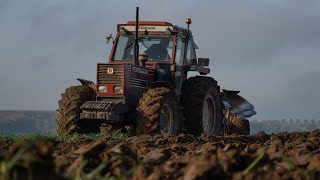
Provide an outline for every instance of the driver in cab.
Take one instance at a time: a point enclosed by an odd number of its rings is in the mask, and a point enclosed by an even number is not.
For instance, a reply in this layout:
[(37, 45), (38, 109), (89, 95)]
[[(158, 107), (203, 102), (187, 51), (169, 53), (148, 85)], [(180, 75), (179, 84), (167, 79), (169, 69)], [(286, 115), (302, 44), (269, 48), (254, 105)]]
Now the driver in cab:
[(148, 55), (150, 60), (156, 61), (161, 60), (166, 60), (170, 59), (170, 57), (168, 53), (167, 48), (170, 42), (170, 39), (168, 38), (162, 38), (159, 44), (154, 44), (149, 47), (145, 52), (145, 55)]

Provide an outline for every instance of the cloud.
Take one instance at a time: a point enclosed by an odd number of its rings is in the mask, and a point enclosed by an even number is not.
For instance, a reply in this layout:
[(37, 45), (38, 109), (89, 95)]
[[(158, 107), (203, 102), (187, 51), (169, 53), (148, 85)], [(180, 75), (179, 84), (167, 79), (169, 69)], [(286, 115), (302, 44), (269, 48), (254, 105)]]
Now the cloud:
[[(315, 70), (301, 74), (291, 78), (287, 84), (288, 88), (290, 88), (296, 95), (300, 94), (305, 99), (309, 101), (315, 98), (319, 100), (320, 94), (319, 95), (320, 89), (320, 69), (316, 70)], [(318, 101), (317, 103), (313, 105), (315, 105), (319, 103)]]
[[(235, 2), (225, 1), (207, 1), (207, 3), (199, 3), (197, 9), (201, 9), (201, 11), (195, 11), (194, 14), (195, 15), (193, 29), (198, 40), (207, 44), (212, 44), (210, 48), (204, 47), (209, 50), (201, 51), (209, 56), (214, 48), (216, 58), (223, 59), (224, 63), (233, 64), (253, 63), (258, 65), (267, 63), (272, 60), (270, 57), (289, 44), (294, 43), (302, 43), (320, 42), (320, 38), (317, 34), (320, 29), (320, 24), (317, 23), (320, 13), (316, 16), (309, 16), (308, 8), (304, 6), (298, 6), (304, 3), (299, 3), (296, 5), (289, 3), (280, 6), (268, 5), (260, 1), (239, 1)], [(202, 23), (201, 27), (198, 23)], [(209, 36), (212, 38), (207, 38)]]
[(54, 62), (54, 60), (52, 60), (50, 56), (33, 56), (28, 59), (28, 64), (30, 64), (31, 68), (33, 68), (45, 70), (48, 68), (51, 68)]
[(316, 70), (313, 70), (309, 72), (305, 72), (301, 74), (297, 74), (289, 79), (285, 84), (284, 91), (280, 92), (281, 97), (278, 101), (277, 107), (274, 107), (274, 109), (279, 108), (280, 114), (282, 114), (284, 118), (298, 118), (315, 119), (319, 119), (320, 113), (318, 109), (320, 98), (320, 86), (318, 82), (320, 82), (320, 69)]
[(4, 0), (0, 1), (0, 10), (4, 9), (9, 1), (10, 0)]

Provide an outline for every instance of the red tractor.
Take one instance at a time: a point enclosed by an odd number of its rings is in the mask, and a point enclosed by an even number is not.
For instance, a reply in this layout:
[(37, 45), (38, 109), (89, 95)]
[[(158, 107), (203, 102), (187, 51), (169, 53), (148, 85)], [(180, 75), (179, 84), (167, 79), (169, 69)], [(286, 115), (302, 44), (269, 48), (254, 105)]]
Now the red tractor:
[[(202, 133), (210, 135), (216, 135), (232, 133), (250, 134), (249, 122), (245, 118), (256, 114), (251, 104), (238, 95), (239, 91), (220, 90), (216, 80), (211, 77), (205, 76), (210, 72), (208, 58), (196, 58), (196, 51), (198, 47), (195, 43), (190, 29), (191, 19), (187, 18), (187, 28), (179, 27), (167, 22), (145, 21), (139, 21), (137, 7), (137, 20), (117, 25), (117, 34), (114, 40), (110, 35), (107, 39), (114, 42), (108, 63), (97, 63), (97, 69), (96, 84), (90, 81), (79, 79), (82, 85), (68, 87), (62, 95), (57, 112), (58, 135), (62, 135), (74, 133), (96, 133), (100, 130), (106, 132), (118, 129), (134, 130), (138, 134), (152, 134), (175, 135), (183, 132), (198, 135)], [(189, 70), (199, 72), (200, 76), (187, 78)]]

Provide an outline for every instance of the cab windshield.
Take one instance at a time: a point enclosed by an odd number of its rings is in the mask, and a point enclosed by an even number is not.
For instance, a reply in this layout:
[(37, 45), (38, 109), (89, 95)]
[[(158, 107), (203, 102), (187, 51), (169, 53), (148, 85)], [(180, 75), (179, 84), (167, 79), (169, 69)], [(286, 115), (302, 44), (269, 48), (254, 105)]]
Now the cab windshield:
[[(149, 61), (171, 61), (172, 56), (173, 38), (172, 36), (168, 35), (147, 35), (140, 37), (138, 42), (139, 46), (139, 53), (140, 55), (144, 54), (149, 56)], [(117, 61), (133, 61), (134, 57), (134, 42), (135, 36), (133, 35), (120, 35), (118, 39), (114, 56), (114, 60)]]

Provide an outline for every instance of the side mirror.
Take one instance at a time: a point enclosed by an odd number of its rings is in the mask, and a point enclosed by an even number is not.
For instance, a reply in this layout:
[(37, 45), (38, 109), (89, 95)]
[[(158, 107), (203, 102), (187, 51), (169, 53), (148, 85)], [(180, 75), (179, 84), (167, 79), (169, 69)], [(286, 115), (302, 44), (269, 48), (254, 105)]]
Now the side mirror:
[(107, 41), (106, 44), (108, 44), (111, 39), (112, 39), (113, 44), (115, 42), (113, 37), (112, 36), (112, 34), (110, 34), (107, 38), (106, 36)]
[(209, 58), (198, 58), (198, 66), (209, 66)]

